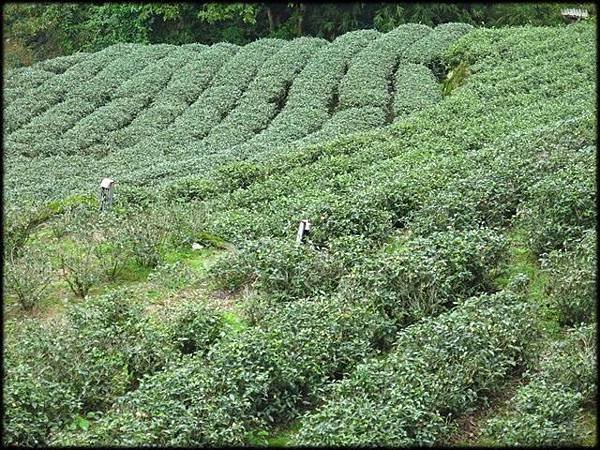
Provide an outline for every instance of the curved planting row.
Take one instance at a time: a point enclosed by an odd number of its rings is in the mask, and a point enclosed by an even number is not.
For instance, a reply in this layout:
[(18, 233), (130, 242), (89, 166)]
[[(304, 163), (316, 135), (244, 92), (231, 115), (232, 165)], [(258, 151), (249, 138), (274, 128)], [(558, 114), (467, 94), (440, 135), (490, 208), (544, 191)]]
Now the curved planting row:
[[(48, 71), (27, 67), (13, 70), (8, 73), (4, 80), (3, 93), (4, 108), (6, 108), (20, 98), (29, 95), (30, 91), (31, 91), (55, 76), (55, 74)], [(3, 125), (6, 126), (6, 121)]]
[[(109, 408), (116, 399), (135, 387), (143, 376), (158, 371), (190, 354), (204, 355), (227, 327), (218, 312), (200, 303), (195, 303), (162, 309), (156, 317), (146, 314), (143, 304), (126, 291), (120, 291), (86, 300), (86, 305), (70, 306), (62, 320), (50, 324), (34, 320), (25, 321), (17, 328), (8, 329), (5, 345), (6, 364), (4, 397), (14, 412), (4, 418), (5, 443), (32, 446), (48, 445), (57, 432), (71, 424), (75, 418), (87, 411), (100, 412)], [(32, 368), (31, 361), (37, 361)]]
[(503, 381), (521, 365), (526, 348), (537, 334), (534, 308), (509, 290), (492, 295), (485, 295), (466, 301), (452, 311), (434, 318), (428, 318), (401, 331), (391, 354), (384, 358), (360, 364), (348, 378), (335, 385), (325, 405), (304, 418), (297, 440), (299, 445), (371, 445), (402, 446), (435, 445), (452, 430), (452, 419), (466, 412), (484, 397), (499, 389)]
[(82, 52), (78, 52), (67, 56), (59, 57), (43, 61), (37, 63), (32, 66), (35, 69), (39, 70), (43, 70), (51, 72), (55, 74), (62, 74), (62, 73), (83, 61), (85, 61), (90, 55), (90, 53)]
[(372, 30), (362, 30), (344, 34), (318, 52), (298, 75), (290, 89), (287, 101), (283, 109), (267, 129), (246, 144), (234, 149), (236, 155), (250, 155), (270, 150), (274, 147), (298, 140), (321, 128), (328, 119), (337, 102), (337, 93), (338, 85), (355, 55), (380, 35)]
[[(167, 128), (155, 135), (151, 135), (134, 146), (116, 155), (117, 160), (121, 158), (120, 154), (139, 153), (143, 156), (136, 162), (141, 169), (133, 178), (125, 175), (126, 180), (131, 179), (138, 183), (142, 184), (150, 180), (162, 177), (181, 167), (191, 171), (195, 168), (194, 163), (203, 160), (195, 154), (198, 144), (207, 136), (211, 129), (217, 125), (235, 109), (243, 94), (267, 59), (278, 52), (286, 42), (278, 39), (261, 39), (243, 47), (227, 60), (211, 80), (210, 84), (195, 101), (173, 120)], [(180, 156), (185, 154), (186, 160)], [(156, 162), (160, 158), (162, 163)]]
[[(27, 124), (9, 135), (7, 139), (9, 150), (12, 143), (16, 143), (18, 149), (27, 144), (26, 154), (30, 155), (59, 153), (63, 152), (67, 153), (79, 150), (79, 146), (74, 142), (75, 148), (64, 148), (65, 144), (57, 140), (73, 128), (76, 134), (78, 122), (92, 116), (95, 110), (109, 104), (119, 86), (141, 70), (154, 59), (163, 59), (169, 51), (176, 50), (176, 46), (133, 46), (129, 54), (114, 59), (93, 77), (75, 86), (68, 92), (64, 93), (61, 101), (45, 112), (35, 117)], [(75, 69), (85, 64), (81, 62)]]
[(408, 47), (431, 32), (431, 28), (424, 25), (408, 24), (398, 27), (380, 37), (363, 50), (354, 58), (348, 71), (340, 84), (339, 91), (339, 109), (342, 110), (353, 107), (363, 107), (370, 106), (385, 109), (389, 102), (389, 88), (390, 80), (401, 56)]
[(438, 102), (442, 99), (441, 89), (432, 71), (427, 67), (421, 64), (405, 63), (399, 66), (395, 74), (394, 85), (395, 95), (393, 101), (394, 120), (401, 120), (409, 116)]
[(543, 356), (536, 370), (526, 374), (527, 384), (519, 387), (515, 395), (509, 399), (504, 413), (487, 420), (483, 427), (482, 437), (498, 445), (511, 446), (567, 446), (576, 443), (583, 443), (584, 436), (578, 423), (584, 406), (591, 406), (597, 394), (596, 331), (596, 324), (589, 324), (569, 331), (565, 339), (553, 343)]
[(175, 72), (183, 66), (193, 55), (196, 51), (175, 47), (175, 49), (164, 57), (150, 63), (142, 70), (124, 83), (114, 92), (112, 100), (83, 119), (62, 135), (58, 145), (79, 153), (91, 151), (87, 148), (95, 144), (98, 152), (107, 153), (112, 149), (104, 143), (111, 140), (111, 132), (122, 129), (131, 122), (141, 113), (147, 110), (155, 100), (161, 90), (164, 90)]
[(39, 86), (51, 78), (55, 75), (64, 73), (68, 69), (90, 57), (89, 53), (75, 53), (75, 54), (39, 62), (30, 67), (19, 68), (8, 72), (5, 78), (3, 94), (5, 105), (9, 105), (19, 98), (28, 94), (33, 89)]
[(174, 150), (181, 146), (193, 149), (193, 142), (202, 139), (234, 109), (248, 86), (256, 76), (261, 66), (284, 45), (285, 41), (278, 39), (261, 39), (243, 47), (224, 64), (214, 78), (210, 87), (187, 109), (157, 138), (162, 145), (166, 146), (165, 151)]
[(429, 26), (410, 24), (401, 26), (381, 36), (358, 54), (353, 60), (339, 87), (339, 104), (334, 114), (321, 131), (311, 136), (312, 140), (330, 138), (337, 135), (370, 129), (385, 124), (390, 116), (389, 105), (393, 94), (390, 88), (390, 81), (402, 54), (411, 44), (431, 32)]
[(106, 138), (105, 144), (115, 151), (133, 146), (148, 136), (158, 133), (166, 128), (192, 104), (197, 101), (200, 96), (210, 85), (211, 81), (225, 63), (238, 51), (239, 47), (229, 44), (219, 43), (197, 52), (187, 53), (188, 57), (186, 64), (171, 74), (165, 88), (158, 92), (152, 104), (140, 114), (127, 126), (113, 133)]
[(433, 32), (420, 39), (410, 46), (403, 54), (403, 60), (407, 62), (426, 65), (432, 69), (437, 77), (443, 73), (444, 68), (441, 61), (445, 52), (457, 39), (473, 30), (473, 26), (463, 23), (445, 23), (439, 25), (434, 28)]
[(274, 117), (280, 112), (287, 102), (288, 93), (297, 75), (322, 47), (328, 44), (326, 40), (313, 38), (299, 38), (289, 42), (267, 60), (258, 72), (255, 78), (241, 98), (237, 107), (219, 124), (210, 130), (208, 135), (194, 151), (204, 153), (216, 153), (233, 146), (247, 141), (266, 128)]
[[(278, 305), (270, 304), (257, 311), (255, 326), (227, 336), (212, 347), (204, 360), (189, 359), (165, 371), (143, 379), (138, 389), (125, 396), (86, 433), (65, 431), (59, 442), (73, 444), (80, 440), (110, 445), (155, 444), (159, 445), (206, 444), (247, 444), (253, 430), (296, 417), (304, 407), (317, 401), (326, 383), (348, 371), (360, 360), (376, 353), (382, 342), (391, 340), (396, 328), (417, 319), (419, 312), (413, 309), (415, 316), (397, 322), (383, 314), (383, 308), (373, 299), (351, 300), (342, 295), (325, 298), (300, 299)], [(417, 268), (426, 266), (433, 254), (441, 265), (456, 261), (460, 268), (450, 265), (446, 272), (440, 271), (440, 281), (446, 280), (449, 290), (458, 295), (477, 292), (479, 288), (474, 279), (456, 277), (454, 270), (477, 277), (486, 262), (479, 259), (482, 252), (494, 259), (498, 249), (491, 234), (484, 229), (462, 234), (446, 233), (433, 238), (431, 253), (421, 252), (407, 259), (407, 272), (413, 273), (413, 279), (427, 284), (428, 274)], [(411, 309), (411, 293), (399, 294), (405, 308)], [(470, 248), (468, 257), (458, 263), (465, 245)], [(416, 241), (409, 244), (416, 248), (420, 246)], [(271, 282), (276, 282), (278, 277), (274, 273)], [(446, 294), (439, 292), (440, 299)]]
[(186, 159), (177, 158), (172, 160), (166, 155), (167, 160), (160, 164), (153, 163), (152, 167), (145, 168), (136, 181), (144, 183), (156, 178), (157, 174), (164, 177), (172, 173), (178, 173), (179, 177), (204, 172), (231, 160), (250, 157), (264, 153), (272, 154), (276, 148), (285, 150), (284, 144), (297, 140), (320, 128), (328, 120), (331, 103), (335, 101), (336, 89), (353, 55), (375, 38), (379, 33), (368, 30), (347, 33), (339, 37), (332, 43), (321, 48), (296, 77), (289, 90), (287, 100), (282, 110), (273, 120), (267, 128), (248, 141), (232, 147), (213, 155), (203, 155), (203, 158), (191, 157), (194, 146), (188, 146), (177, 152), (190, 154)]
[(19, 99), (6, 107), (4, 120), (8, 137), (14, 131), (27, 124), (33, 119), (42, 114), (65, 99), (73, 91), (90, 80), (117, 58), (124, 56), (134, 51), (135, 45), (118, 44), (91, 55), (82, 62), (69, 69), (62, 74), (53, 77), (30, 92), (28, 96)]

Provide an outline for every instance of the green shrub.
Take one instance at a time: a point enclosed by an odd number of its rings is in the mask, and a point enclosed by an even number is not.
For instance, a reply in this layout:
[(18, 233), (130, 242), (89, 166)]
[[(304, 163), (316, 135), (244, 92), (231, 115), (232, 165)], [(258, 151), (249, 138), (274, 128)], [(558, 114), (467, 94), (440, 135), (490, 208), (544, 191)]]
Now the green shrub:
[(264, 239), (247, 243), (234, 253), (221, 258), (210, 270), (211, 277), (217, 286), (232, 292), (246, 285), (251, 285), (262, 293), (267, 294), (272, 298), (289, 300), (312, 296), (331, 291), (335, 288), (341, 275), (342, 268), (327, 251), (320, 251), (309, 245), (299, 245), (294, 241), (285, 241), (278, 239)]
[(595, 324), (580, 327), (570, 331), (566, 337), (552, 344), (544, 354), (537, 370), (526, 374), (527, 383), (520, 387), (508, 403), (507, 410), (500, 415), (494, 416), (485, 423), (483, 432), (484, 438), (493, 440), (495, 444), (511, 446), (557, 446), (577, 443), (583, 437), (577, 422), (577, 418), (583, 407), (590, 404), (596, 396), (597, 389)]
[(574, 326), (584, 322), (594, 322), (596, 307), (596, 234), (594, 230), (587, 230), (582, 240), (576, 243), (571, 251), (553, 251), (542, 262), (542, 266), (551, 280), (548, 289), (552, 306), (558, 311), (561, 324)]
[(47, 297), (47, 289), (53, 280), (54, 276), (49, 257), (44, 251), (28, 248), (18, 257), (11, 257), (4, 260), (4, 276), (6, 291), (15, 295), (22, 309), (26, 311), (30, 311)]
[(395, 73), (394, 82), (395, 95), (393, 103), (394, 116), (394, 120), (403, 120), (407, 115), (413, 114), (438, 102), (442, 99), (441, 90), (433, 74), (430, 69), (423, 65), (408, 63), (404, 63), (399, 66)]
[[(45, 366), (61, 367), (59, 366), (72, 367), (73, 361), (61, 359), (62, 344), (55, 339), (57, 327), (40, 327), (32, 318), (16, 324), (7, 321), (5, 327), (3, 385), (4, 412), (3, 417), (3, 444), (8, 445), (39, 446), (48, 444), (48, 436), (63, 427), (81, 404), (76, 393), (62, 379), (48, 376), (48, 371), (33, 368), (32, 363), (43, 361)], [(39, 355), (45, 355), (43, 359)]]
[(339, 95), (340, 109), (372, 107), (379, 108), (387, 112), (388, 104), (392, 101), (389, 86), (395, 69), (403, 52), (412, 44), (430, 33), (431, 29), (425, 25), (415, 24), (404, 24), (387, 33), (383, 34), (371, 43), (354, 57), (339, 87)]
[(528, 192), (529, 201), (524, 205), (520, 215), (520, 222), (527, 231), (531, 247), (539, 255), (549, 251), (571, 247), (573, 242), (581, 239), (584, 231), (594, 227), (596, 219), (596, 194), (594, 176), (595, 146), (573, 155), (573, 160), (568, 164), (549, 174), (536, 183), (530, 186)]
[(434, 445), (452, 429), (452, 419), (463, 413), (498, 388), (498, 384), (522, 363), (524, 351), (536, 332), (533, 309), (509, 291), (469, 299), (452, 311), (433, 318), (428, 318), (401, 331), (395, 344), (395, 349), (387, 357), (366, 362), (357, 366), (350, 376), (334, 386), (331, 394), (324, 405), (304, 418), (296, 443), (302, 445)]
[(4, 208), (3, 234), (4, 252), (4, 258), (17, 257), (22, 251), (34, 229), (39, 225), (49, 220), (54, 213), (48, 206), (33, 203), (32, 202), (15, 209), (11, 208)]
[(324, 383), (331, 377), (339, 377), (357, 361), (372, 352), (370, 343), (385, 326), (374, 311), (363, 305), (351, 305), (343, 299), (310, 301), (303, 300), (287, 303), (281, 311), (274, 311), (262, 318), (260, 327), (247, 329), (227, 336), (210, 350), (205, 361), (193, 355), (161, 372), (143, 379), (138, 389), (121, 398), (114, 407), (86, 432), (62, 442), (76, 443), (93, 442), (105, 445), (137, 445), (141, 444), (172, 445), (239, 445), (247, 443), (256, 429), (296, 416), (307, 402), (317, 401)]
[(446, 52), (457, 39), (473, 30), (473, 26), (463, 23), (444, 23), (436, 26), (433, 31), (417, 41), (409, 47), (403, 55), (403, 59), (408, 62), (425, 65), (431, 68), (436, 76), (440, 78), (446, 68), (443, 62), (443, 58)]
[(135, 388), (143, 377), (176, 362), (186, 354), (205, 355), (210, 347), (221, 337), (224, 323), (220, 315), (200, 302), (181, 305), (170, 305), (154, 315), (147, 315), (142, 304), (127, 291), (118, 291), (104, 296), (91, 298), (83, 305), (74, 305), (69, 307), (64, 318), (53, 323), (31, 320), (9, 325), (7, 335), (5, 377), (4, 381), (7, 404), (5, 415), (6, 443), (24, 445), (48, 445), (60, 436), (78, 416), (84, 416), (89, 412), (102, 412), (121, 396)]
[(450, 231), (435, 233), (425, 238), (417, 237), (404, 239), (384, 248), (382, 252), (359, 263), (349, 275), (342, 280), (345, 295), (356, 300), (367, 299), (377, 305), (385, 316), (401, 326), (438, 313), (447, 309), (459, 299), (493, 289), (494, 270), (506, 245), (505, 239), (493, 230), (478, 229), (465, 232)]
[(61, 277), (65, 280), (73, 294), (81, 298), (85, 298), (89, 292), (90, 288), (98, 283), (102, 277), (103, 270), (94, 251), (95, 250), (92, 244), (88, 242), (84, 242), (82, 247), (78, 249), (77, 253), (63, 253), (58, 256)]

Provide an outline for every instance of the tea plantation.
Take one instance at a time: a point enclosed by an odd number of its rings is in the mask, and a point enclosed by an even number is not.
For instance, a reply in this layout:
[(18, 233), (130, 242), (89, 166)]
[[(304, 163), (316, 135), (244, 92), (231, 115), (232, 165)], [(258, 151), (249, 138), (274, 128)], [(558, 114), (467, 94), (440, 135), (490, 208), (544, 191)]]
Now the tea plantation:
[[(4, 81), (4, 396), (4, 445), (154, 446), (441, 445), (594, 445), (596, 441), (596, 78), (595, 21), (559, 27), (476, 28), (460, 23), (402, 25), (386, 34), (373, 30), (350, 31), (331, 42), (321, 38), (261, 39), (241, 47), (229, 43), (173, 45), (117, 44), (95, 53), (77, 53), (9, 71)], [(113, 208), (99, 212), (99, 183), (106, 176), (116, 181)], [(296, 242), (299, 221), (309, 220), (311, 232)]]

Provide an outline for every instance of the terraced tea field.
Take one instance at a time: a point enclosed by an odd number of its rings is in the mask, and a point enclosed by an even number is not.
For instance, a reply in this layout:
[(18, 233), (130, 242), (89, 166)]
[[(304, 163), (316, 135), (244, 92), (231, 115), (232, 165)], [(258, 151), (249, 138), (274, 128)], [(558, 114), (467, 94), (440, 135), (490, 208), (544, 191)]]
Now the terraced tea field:
[[(467, 24), (403, 25), (385, 34), (369, 29), (347, 33), (330, 42), (319, 38), (261, 39), (247, 45), (114, 45), (95, 53), (77, 53), (8, 72), (4, 84), (4, 260), (5, 304), (4, 443), (14, 445), (162, 445), (593, 445), (595, 441), (596, 351), (595, 297), (596, 247), (596, 73), (595, 24), (584, 22), (562, 27), (475, 28)], [(98, 188), (104, 176), (116, 180), (113, 209), (99, 213)], [(301, 219), (311, 222), (310, 232), (299, 245), (296, 235)]]

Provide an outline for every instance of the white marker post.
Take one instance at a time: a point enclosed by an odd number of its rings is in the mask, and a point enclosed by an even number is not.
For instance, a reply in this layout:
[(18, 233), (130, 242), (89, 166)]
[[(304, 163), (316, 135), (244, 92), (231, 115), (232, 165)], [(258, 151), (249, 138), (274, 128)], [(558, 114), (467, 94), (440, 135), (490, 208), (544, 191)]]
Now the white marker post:
[(296, 239), (297, 244), (301, 244), (302, 243), (305, 236), (310, 233), (310, 229), (311, 223), (307, 220), (301, 220), (299, 226), (297, 236), (297, 241)]
[(573, 20), (577, 20), (586, 19), (589, 17), (589, 13), (586, 9), (574, 8), (569, 8), (561, 10), (561, 14), (568, 19)]
[(100, 211), (103, 212), (110, 209), (112, 206), (114, 187), (115, 181), (109, 178), (103, 178), (100, 187)]

